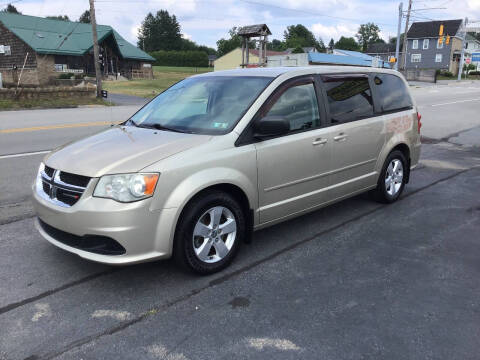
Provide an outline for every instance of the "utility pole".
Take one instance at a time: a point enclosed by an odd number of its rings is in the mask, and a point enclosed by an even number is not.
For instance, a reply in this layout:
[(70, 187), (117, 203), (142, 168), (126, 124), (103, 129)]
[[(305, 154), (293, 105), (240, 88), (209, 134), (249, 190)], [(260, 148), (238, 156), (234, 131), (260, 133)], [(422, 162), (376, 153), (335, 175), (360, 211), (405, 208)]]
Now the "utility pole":
[(401, 26), (403, 14), (403, 4), (402, 1), (399, 5), (399, 13), (398, 24), (397, 33), (396, 46), (395, 59), (396, 61), (394, 67), (395, 70), (398, 70), (399, 56), (400, 35), (401, 31)]
[(458, 76), (457, 80), (460, 81), (461, 81), (461, 75), (463, 70), (465, 47), (466, 36), (467, 32), (467, 28), (468, 18), (465, 18), (464, 25), (464, 30), (462, 39), (462, 43), (461, 56), (459, 66)]
[(99, 56), (98, 35), (97, 37), (96, 20), (95, 13), (94, 0), (89, 0), (90, 6), (90, 19), (92, 27), (93, 42), (94, 56), (94, 62), (96, 79), (97, 89), (97, 98), (101, 98), (102, 84), (102, 80), (100, 67)]
[(406, 65), (407, 47), (407, 35), (410, 17), (411, 10), (412, 4), (412, 0), (409, 0), (409, 3), (407, 13), (405, 28), (404, 34), (403, 45), (402, 65), (401, 67), (402, 69), (406, 69)]

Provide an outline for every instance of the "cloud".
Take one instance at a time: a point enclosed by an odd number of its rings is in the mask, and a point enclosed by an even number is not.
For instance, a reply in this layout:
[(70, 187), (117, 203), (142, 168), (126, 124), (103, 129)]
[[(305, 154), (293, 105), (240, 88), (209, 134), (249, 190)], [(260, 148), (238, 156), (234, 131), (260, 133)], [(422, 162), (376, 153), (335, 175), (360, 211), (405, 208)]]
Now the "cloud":
[(355, 35), (358, 30), (359, 25), (349, 24), (341, 24), (329, 26), (321, 23), (316, 23), (311, 26), (311, 30), (315, 35), (317, 37), (321, 37), (325, 43), (328, 43), (332, 37), (336, 42), (341, 36), (350, 37)]

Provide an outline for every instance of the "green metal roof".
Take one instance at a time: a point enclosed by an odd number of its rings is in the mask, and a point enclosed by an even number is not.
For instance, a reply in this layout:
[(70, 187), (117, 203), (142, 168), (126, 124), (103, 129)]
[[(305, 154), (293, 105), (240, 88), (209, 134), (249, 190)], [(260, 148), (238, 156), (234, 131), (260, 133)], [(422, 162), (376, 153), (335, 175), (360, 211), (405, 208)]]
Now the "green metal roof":
[[(49, 19), (31, 16), (0, 12), (0, 22), (8, 29), (16, 35), (33, 49), (36, 53), (82, 56), (93, 47), (93, 39), (91, 25), (82, 23), (59, 20)], [(99, 43), (112, 34), (121, 56), (126, 59), (132, 59), (148, 61), (154, 61), (155, 59), (143, 51), (128, 42), (117, 33), (112, 27), (104, 25), (97, 25), (97, 33)]]

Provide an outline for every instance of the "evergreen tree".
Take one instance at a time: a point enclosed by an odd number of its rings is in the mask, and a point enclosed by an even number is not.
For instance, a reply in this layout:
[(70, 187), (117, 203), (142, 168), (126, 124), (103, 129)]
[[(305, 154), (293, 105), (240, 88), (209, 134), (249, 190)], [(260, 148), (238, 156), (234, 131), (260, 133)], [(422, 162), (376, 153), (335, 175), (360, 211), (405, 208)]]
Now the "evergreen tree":
[(326, 47), (324, 43), (322, 38), (320, 37), (319, 36), (318, 43), (318, 47), (319, 45), (318, 51), (322, 53), (326, 53)]
[(155, 17), (152, 13), (148, 13), (141, 25), (138, 35), (138, 46), (145, 51), (172, 50), (178, 50), (182, 49), (182, 46), (190, 46), (186, 39), (182, 39), (180, 31), (180, 26), (175, 15), (171, 15), (165, 10), (161, 10), (156, 13)]
[(335, 46), (335, 43), (333, 38), (332, 37), (329, 43), (328, 48), (329, 50), (333, 50)]
[(78, 22), (83, 23), (91, 23), (90, 16), (90, 12), (91, 11), (87, 10), (79, 17)]
[(1, 11), (4, 12), (17, 14), (21, 14), (21, 12), (19, 12), (15, 6), (11, 4), (8, 4), (6, 8)]

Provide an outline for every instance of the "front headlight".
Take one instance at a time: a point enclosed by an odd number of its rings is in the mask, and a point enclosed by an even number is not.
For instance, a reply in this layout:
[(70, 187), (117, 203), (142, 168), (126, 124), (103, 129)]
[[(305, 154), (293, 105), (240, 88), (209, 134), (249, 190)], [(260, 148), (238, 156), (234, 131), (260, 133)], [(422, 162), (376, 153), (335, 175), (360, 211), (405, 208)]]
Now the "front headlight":
[(153, 195), (158, 180), (159, 174), (151, 173), (137, 173), (133, 174), (123, 174), (102, 176), (96, 185), (93, 196), (96, 197), (110, 198), (120, 202), (131, 202), (147, 198)]

